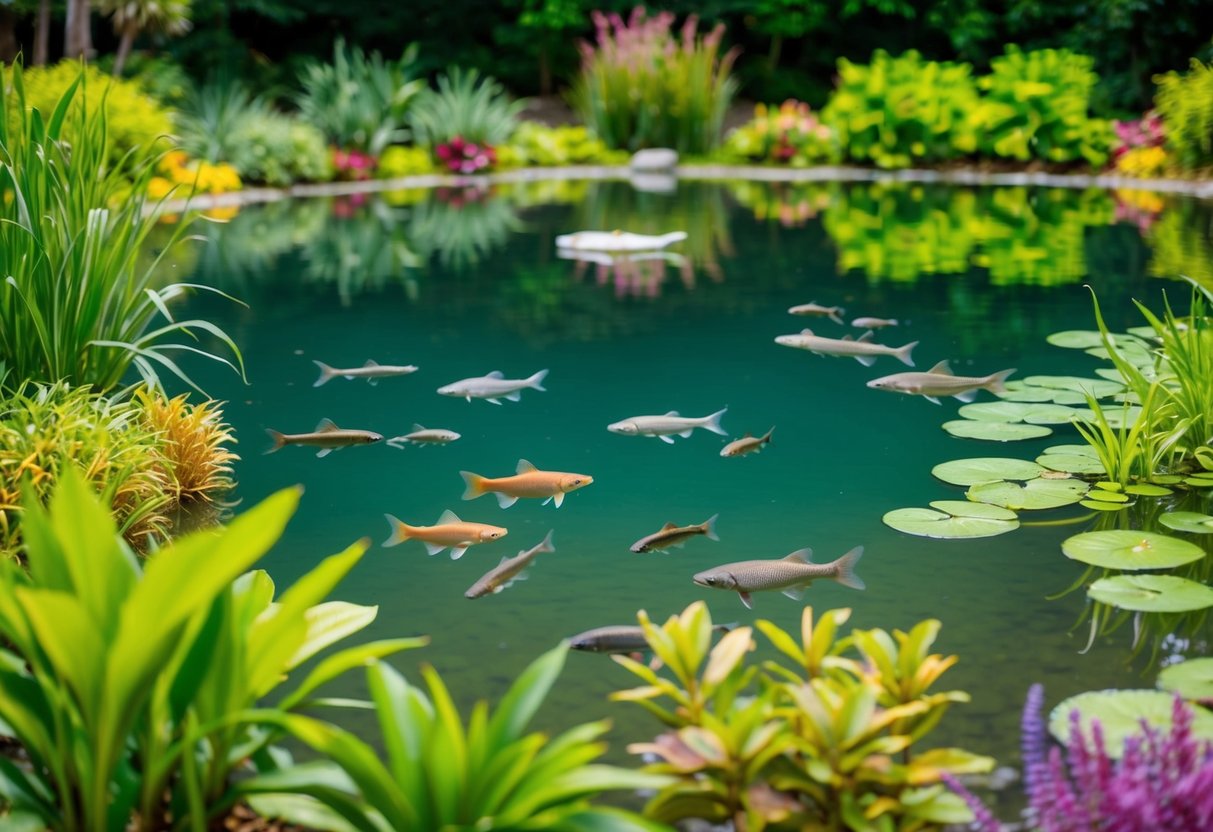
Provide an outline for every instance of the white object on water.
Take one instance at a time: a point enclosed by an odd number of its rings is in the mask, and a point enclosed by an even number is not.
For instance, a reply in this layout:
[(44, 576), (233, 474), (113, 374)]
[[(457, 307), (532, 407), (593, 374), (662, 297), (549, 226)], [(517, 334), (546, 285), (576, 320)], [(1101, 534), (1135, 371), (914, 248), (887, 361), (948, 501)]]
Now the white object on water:
[(669, 148), (648, 148), (637, 151), (630, 159), (629, 166), (635, 170), (668, 170), (677, 167), (679, 157), (677, 151)]
[(687, 238), (687, 232), (677, 231), (659, 235), (644, 235), (616, 230), (612, 232), (596, 231), (583, 231), (556, 237), (557, 249), (580, 251), (623, 252), (637, 252), (658, 250)]
[(561, 259), (574, 260), (592, 263), (605, 266), (611, 266), (621, 263), (634, 263), (659, 260), (664, 261), (676, 267), (682, 267), (686, 262), (686, 258), (676, 252), (656, 251), (616, 254), (598, 251), (586, 251), (570, 249), (557, 249), (557, 257)]

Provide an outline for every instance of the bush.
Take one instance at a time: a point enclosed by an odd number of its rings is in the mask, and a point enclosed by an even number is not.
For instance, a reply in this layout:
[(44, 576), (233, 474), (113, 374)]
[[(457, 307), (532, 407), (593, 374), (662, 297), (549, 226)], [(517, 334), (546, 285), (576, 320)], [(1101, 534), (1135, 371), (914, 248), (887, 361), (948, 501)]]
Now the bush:
[(869, 65), (855, 64), (841, 58), (838, 63), (839, 83), (822, 113), (822, 120), (833, 129), (846, 156), (855, 161), (873, 163), (882, 168), (906, 167), (919, 162), (941, 162), (973, 154), (978, 148), (977, 132), (971, 116), (978, 106), (978, 94), (968, 64), (926, 61), (914, 50), (895, 58), (878, 49)]
[(724, 148), (726, 155), (743, 159), (786, 164), (792, 167), (806, 167), (814, 164), (838, 162), (840, 151), (833, 130), (815, 117), (807, 104), (789, 99), (776, 109), (760, 104), (755, 106), (755, 119), (733, 131), (727, 136)]
[(582, 164), (606, 164), (626, 161), (626, 154), (611, 150), (585, 127), (568, 125), (550, 127), (536, 122), (524, 121), (518, 127), (505, 146), (499, 149), (499, 161), (502, 166), (562, 166)]
[(427, 148), (419, 146), (406, 146), (396, 145), (386, 149), (379, 159), (375, 173), (378, 178), (391, 178), (432, 173), (437, 170), (432, 152)]
[(241, 149), (236, 139), (239, 131), (247, 122), (273, 117), (273, 110), (263, 98), (254, 95), (241, 82), (229, 81), (212, 81), (200, 86), (192, 86), (183, 98), (174, 119), (181, 149), (191, 156), (209, 162), (229, 162)]
[(1115, 137), (1109, 121), (1088, 117), (1091, 94), (1098, 80), (1091, 58), (1065, 50), (1045, 49), (1025, 53), (1014, 46), (1007, 46), (1005, 55), (992, 59), (990, 74), (979, 79), (978, 84), (986, 92), (975, 115), (981, 135), (980, 151), (995, 157), (1025, 161), (1037, 159), (1053, 163), (1071, 163), (1083, 161), (1096, 168), (1104, 165)]
[(420, 94), (410, 113), (410, 122), (415, 142), (436, 147), (457, 138), (480, 145), (496, 146), (504, 143), (517, 127), (517, 115), (524, 105), (524, 101), (512, 101), (502, 86), (491, 76), (481, 76), (475, 69), (467, 70), (457, 67), (437, 79), (437, 90), (428, 89)]
[(571, 92), (571, 101), (584, 122), (611, 148), (633, 150), (648, 147), (671, 147), (682, 153), (704, 154), (719, 146), (723, 119), (738, 87), (730, 72), (737, 53), (733, 50), (721, 56), (722, 24), (703, 37), (697, 34), (697, 17), (688, 17), (678, 38), (671, 32), (674, 15), (665, 11), (647, 20), (643, 8), (637, 7), (626, 24), (618, 15), (592, 14), (597, 31), (596, 45), (582, 43), (583, 66)]
[(1179, 165), (1188, 170), (1213, 165), (1213, 64), (1206, 65), (1193, 58), (1189, 73), (1182, 74), (1171, 72), (1154, 78), (1157, 85), (1155, 103), (1165, 127), (1167, 147), (1173, 152)]
[(322, 133), (310, 124), (295, 117), (277, 113), (269, 113), (259, 118), (242, 120), (231, 136), (232, 155), (230, 161), (246, 180), (277, 186), (285, 186), (295, 182), (327, 181), (332, 175), (331, 159)]

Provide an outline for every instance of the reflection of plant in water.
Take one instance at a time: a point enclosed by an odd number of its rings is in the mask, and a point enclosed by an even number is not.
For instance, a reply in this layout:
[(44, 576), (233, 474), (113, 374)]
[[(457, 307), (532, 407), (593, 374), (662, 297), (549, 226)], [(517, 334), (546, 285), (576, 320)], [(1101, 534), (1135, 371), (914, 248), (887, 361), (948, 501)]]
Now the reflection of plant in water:
[(1149, 228), (1146, 238), (1153, 252), (1149, 268), (1150, 275), (1172, 279), (1177, 276), (1186, 276), (1213, 290), (1213, 217), (1205, 206), (1191, 199), (1173, 201), (1162, 214), (1160, 219)]
[(835, 197), (838, 185), (834, 183), (806, 182), (775, 182), (769, 183), (746, 180), (733, 180), (727, 186), (731, 194), (739, 203), (752, 211), (756, 220), (777, 222), (784, 227), (802, 227), (829, 207)]
[(249, 206), (225, 224), (206, 224), (205, 239), (199, 246), (198, 274), (204, 275), (204, 282), (243, 297), (252, 297), (251, 291), (275, 272), (278, 260), (321, 234), (328, 221), (329, 211), (326, 200), (315, 199), (281, 201)]
[(464, 188), (437, 188), (430, 199), (417, 203), (412, 210), (409, 223), (409, 235), (416, 243), (423, 258), (436, 254), (442, 266), (460, 271), (475, 266), (483, 259), (506, 244), (511, 234), (521, 229), (522, 224), (510, 200), (497, 197), (492, 189), (471, 186)]
[(422, 262), (411, 245), (411, 234), (406, 232), (403, 213), (378, 200), (357, 205), (353, 200), (333, 203), (333, 215), (303, 247), (304, 278), (311, 282), (336, 284), (342, 305), (349, 305), (353, 298), (369, 290), (380, 290), (399, 279), (412, 295), (416, 291), (408, 270), (419, 268)]

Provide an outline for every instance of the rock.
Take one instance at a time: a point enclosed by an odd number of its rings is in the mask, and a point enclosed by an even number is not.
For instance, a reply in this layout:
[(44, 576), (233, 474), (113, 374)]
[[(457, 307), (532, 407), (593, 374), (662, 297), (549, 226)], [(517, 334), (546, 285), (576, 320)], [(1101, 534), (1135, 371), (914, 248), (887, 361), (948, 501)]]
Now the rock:
[(666, 148), (650, 148), (638, 151), (632, 156), (629, 164), (632, 169), (652, 171), (665, 170), (672, 170), (678, 163), (678, 154), (675, 150)]

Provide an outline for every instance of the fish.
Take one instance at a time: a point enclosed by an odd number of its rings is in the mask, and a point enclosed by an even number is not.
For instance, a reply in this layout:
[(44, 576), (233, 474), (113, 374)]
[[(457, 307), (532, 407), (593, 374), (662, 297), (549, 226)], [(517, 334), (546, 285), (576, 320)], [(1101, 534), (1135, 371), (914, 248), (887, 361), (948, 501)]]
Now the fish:
[(265, 430), (275, 443), (265, 454), (273, 453), (287, 445), (308, 445), (321, 447), (316, 457), (325, 457), (334, 450), (353, 445), (372, 444), (381, 441), (384, 437), (380, 434), (365, 430), (340, 428), (327, 418), (320, 421), (312, 433), (287, 434), (271, 429)]
[(872, 332), (868, 331), (855, 340), (848, 335), (840, 339), (817, 336), (809, 329), (804, 329), (801, 333), (776, 336), (775, 342), (782, 345), (807, 350), (816, 354), (840, 357), (845, 356), (853, 357), (866, 367), (874, 364), (877, 356), (892, 356), (911, 367), (915, 366), (911, 356), (912, 349), (919, 344), (918, 340), (896, 348), (871, 342)]
[(852, 327), (864, 329), (879, 329), (892, 326), (899, 326), (898, 320), (894, 319), (886, 319), (875, 317), (858, 317), (851, 322)]
[(346, 379), (365, 378), (372, 385), (376, 385), (378, 378), (407, 375), (417, 371), (418, 367), (414, 365), (382, 365), (372, 360), (368, 360), (362, 367), (343, 369), (334, 368), (320, 361), (313, 361), (320, 370), (320, 375), (313, 387), (320, 387), (333, 378), (340, 376)]
[(467, 378), (438, 388), (437, 392), (441, 395), (464, 398), (469, 402), (474, 398), (485, 399), (493, 404), (501, 404), (500, 399), (504, 398), (510, 401), (519, 401), (523, 389), (534, 389), (540, 391), (546, 391), (542, 384), (550, 370), (544, 369), (525, 379), (505, 379), (501, 371), (493, 371), (484, 376)]
[(868, 388), (921, 396), (936, 404), (941, 404), (939, 397), (951, 396), (963, 402), (973, 402), (978, 390), (984, 389), (994, 393), (1004, 392), (1004, 381), (1017, 370), (1012, 368), (981, 377), (967, 377), (954, 375), (946, 359), (925, 372), (904, 372), (889, 375), (867, 382)]
[(434, 526), (412, 526), (389, 514), (384, 514), (393, 532), (383, 543), (383, 547), (392, 547), (411, 539), (422, 541), (429, 555), (435, 555), (450, 547), (451, 560), (458, 560), (470, 546), (500, 539), (508, 534), (508, 529), (499, 526), (463, 521), (453, 511), (445, 510)]
[[(615, 654), (640, 653), (649, 650), (643, 628), (637, 625), (609, 625), (591, 629), (570, 637), (569, 643), (570, 649), (588, 652)], [(713, 632), (728, 632), (735, 628), (736, 624), (719, 624), (712, 627)]]
[(815, 302), (793, 306), (788, 309), (789, 314), (804, 316), (825, 316), (836, 323), (840, 324), (844, 323), (840, 316), (846, 311), (840, 306), (828, 307), (820, 305)]
[(657, 250), (686, 239), (688, 233), (679, 231), (658, 235), (645, 235), (615, 230), (610, 232), (596, 231), (584, 231), (556, 237), (557, 248), (567, 250), (610, 252), (636, 252)]
[(673, 547), (681, 547), (691, 538), (698, 535), (703, 535), (714, 541), (720, 540), (715, 532), (715, 525), (718, 515), (714, 515), (707, 520), (700, 524), (680, 527), (671, 522), (667, 522), (661, 529), (636, 541), (629, 549), (635, 553), (645, 553)]
[(770, 443), (774, 427), (773, 425), (764, 436), (754, 437), (748, 431), (743, 437), (728, 443), (720, 452), (720, 457), (735, 457), (761, 451), (764, 446)]
[(678, 411), (670, 411), (663, 415), (648, 415), (631, 417), (606, 426), (610, 432), (625, 435), (654, 436), (669, 444), (673, 444), (672, 434), (688, 438), (692, 433), (694, 428), (702, 428), (727, 437), (727, 432), (721, 427), (720, 420), (727, 411), (727, 407), (708, 416), (696, 418), (688, 417), (681, 417)]
[(863, 546), (857, 546), (831, 563), (823, 564), (812, 563), (812, 550), (806, 547), (777, 560), (752, 560), (721, 565), (694, 575), (693, 582), (699, 586), (736, 591), (746, 608), (752, 608), (751, 592), (767, 590), (778, 590), (794, 600), (800, 600), (808, 586), (816, 579), (832, 579), (845, 586), (861, 590), (866, 587), (853, 569), (864, 552)]
[(468, 471), (459, 472), (467, 485), (462, 499), (472, 500), (491, 492), (495, 494), (501, 508), (509, 508), (521, 497), (545, 498), (544, 504), (554, 501), (557, 508), (563, 504), (565, 494), (591, 484), (594, 478), (585, 474), (540, 470), (527, 460), (521, 458), (516, 466), (516, 475), (498, 478), (484, 477)]
[(461, 434), (450, 430), (425, 428), (419, 424), (414, 424), (410, 433), (387, 440), (387, 444), (399, 448), (404, 443), (423, 445), (445, 444), (461, 439)]
[(500, 563), (475, 582), (464, 594), (467, 599), (476, 599), (485, 595), (499, 593), (517, 581), (527, 580), (527, 569), (535, 560), (539, 554), (555, 552), (552, 540), (553, 531), (549, 531), (542, 541), (530, 549), (521, 551), (513, 558), (503, 557)]

